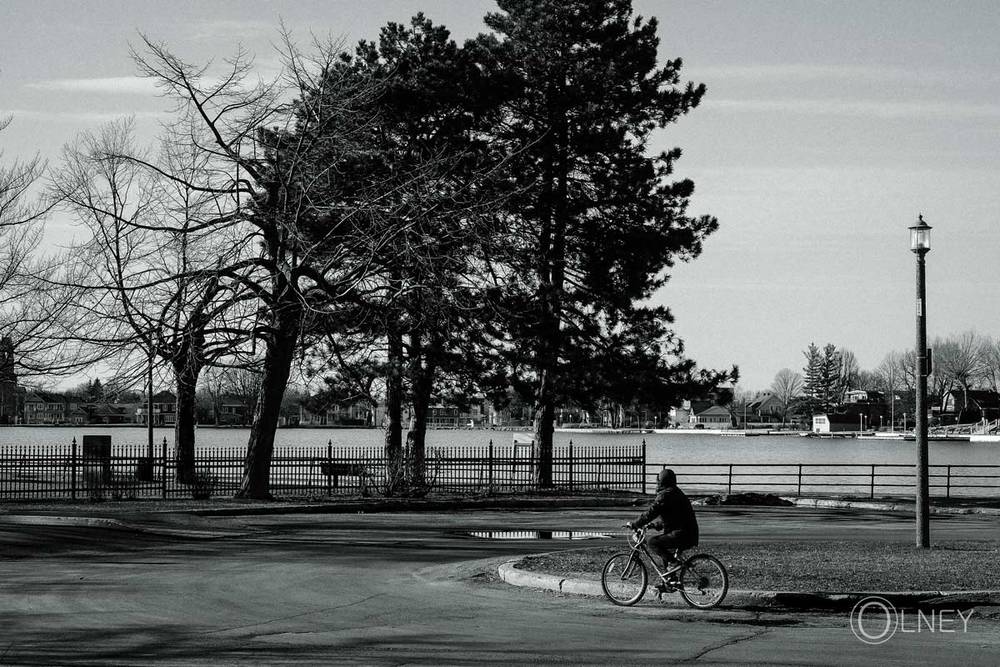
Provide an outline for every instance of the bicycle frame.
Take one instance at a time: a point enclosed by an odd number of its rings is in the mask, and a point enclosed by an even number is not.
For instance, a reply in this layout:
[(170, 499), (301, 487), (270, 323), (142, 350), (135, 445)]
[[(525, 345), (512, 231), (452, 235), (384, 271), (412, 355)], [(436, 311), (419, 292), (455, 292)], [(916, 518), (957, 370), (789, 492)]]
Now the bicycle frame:
[(668, 576), (679, 571), (683, 566), (682, 550), (678, 549), (674, 550), (675, 556), (677, 563), (674, 567), (665, 571), (661, 571), (657, 564), (657, 560), (650, 551), (646, 543), (646, 528), (641, 528), (633, 531), (632, 537), (627, 539), (631, 550), (639, 557), (644, 554), (647, 561), (652, 567), (661, 581), (666, 582)]
[[(666, 592), (679, 592), (686, 603), (693, 607), (706, 609), (718, 606), (725, 597), (729, 585), (728, 574), (723, 564), (712, 555), (703, 553), (685, 556), (682, 548), (672, 548), (676, 563), (662, 571), (647, 543), (645, 528), (640, 528), (625, 538), (630, 550), (612, 555), (602, 569), (601, 584), (605, 595), (618, 605), (631, 606), (641, 600), (652, 580), (659, 601)], [(641, 588), (636, 588), (637, 580), (641, 582)], [(655, 577), (650, 574), (650, 569), (656, 573)]]

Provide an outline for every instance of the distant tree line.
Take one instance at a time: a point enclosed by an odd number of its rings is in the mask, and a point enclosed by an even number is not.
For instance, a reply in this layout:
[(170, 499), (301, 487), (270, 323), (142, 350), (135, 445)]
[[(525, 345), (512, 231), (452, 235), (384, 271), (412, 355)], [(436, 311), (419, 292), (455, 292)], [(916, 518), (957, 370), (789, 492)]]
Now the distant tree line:
[[(813, 342), (803, 352), (805, 363), (800, 373), (786, 368), (779, 371), (766, 392), (777, 399), (783, 423), (794, 413), (808, 417), (814, 413), (834, 411), (844, 403), (846, 391), (853, 390), (878, 392), (896, 409), (896, 417), (914, 413), (916, 381), (914, 350), (888, 352), (874, 369), (862, 369), (853, 351), (828, 343), (821, 348)], [(948, 394), (957, 391), (986, 390), (1000, 393), (1000, 339), (967, 331), (961, 333), (935, 337), (931, 342), (931, 371), (928, 377), (928, 392), (935, 404), (943, 404)], [(733, 409), (735, 414), (754, 398), (750, 392), (739, 391)]]

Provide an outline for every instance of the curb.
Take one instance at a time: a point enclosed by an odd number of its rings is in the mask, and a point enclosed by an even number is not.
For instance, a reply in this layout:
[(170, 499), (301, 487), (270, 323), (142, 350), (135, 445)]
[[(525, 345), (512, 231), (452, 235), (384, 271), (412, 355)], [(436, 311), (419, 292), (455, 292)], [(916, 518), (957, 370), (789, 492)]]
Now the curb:
[[(1000, 591), (984, 590), (962, 591), (888, 591), (818, 592), (739, 590), (730, 589), (724, 601), (726, 607), (811, 610), (849, 610), (859, 601), (867, 597), (879, 596), (900, 607), (947, 608), (1000, 605)], [(600, 597), (604, 595), (599, 581), (565, 578), (555, 575), (524, 570), (517, 567), (523, 558), (516, 558), (498, 565), (498, 575), (505, 583), (516, 586), (547, 590), (568, 594)], [(684, 604), (672, 595), (668, 604), (676, 601), (678, 606)]]

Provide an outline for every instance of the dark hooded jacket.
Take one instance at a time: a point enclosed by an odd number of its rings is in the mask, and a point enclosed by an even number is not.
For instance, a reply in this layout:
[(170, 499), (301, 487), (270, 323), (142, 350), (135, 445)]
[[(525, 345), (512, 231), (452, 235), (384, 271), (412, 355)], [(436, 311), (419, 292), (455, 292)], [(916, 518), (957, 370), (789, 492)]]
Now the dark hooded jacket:
[(688, 498), (676, 485), (676, 476), (672, 470), (665, 469), (660, 472), (658, 479), (657, 493), (652, 504), (639, 518), (632, 522), (633, 527), (638, 528), (658, 519), (662, 522), (664, 535), (672, 533), (677, 537), (682, 538), (693, 546), (698, 544), (698, 526), (694, 511)]

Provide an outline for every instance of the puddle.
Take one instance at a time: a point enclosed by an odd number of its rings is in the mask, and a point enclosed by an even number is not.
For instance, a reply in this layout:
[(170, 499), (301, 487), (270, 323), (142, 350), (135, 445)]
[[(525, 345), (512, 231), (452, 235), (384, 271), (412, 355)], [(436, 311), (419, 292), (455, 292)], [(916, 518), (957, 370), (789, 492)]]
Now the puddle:
[(595, 532), (575, 531), (535, 531), (470, 531), (465, 534), (479, 539), (500, 540), (577, 540), (600, 539), (611, 539), (610, 535)]

